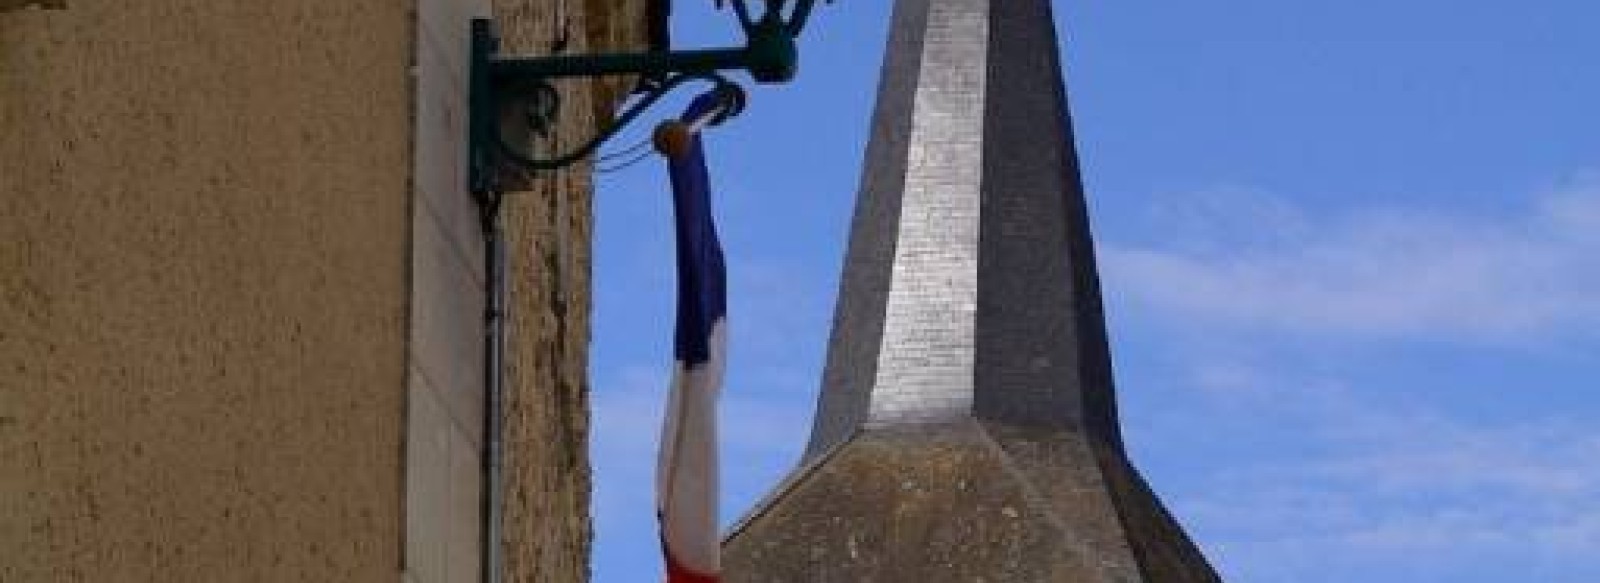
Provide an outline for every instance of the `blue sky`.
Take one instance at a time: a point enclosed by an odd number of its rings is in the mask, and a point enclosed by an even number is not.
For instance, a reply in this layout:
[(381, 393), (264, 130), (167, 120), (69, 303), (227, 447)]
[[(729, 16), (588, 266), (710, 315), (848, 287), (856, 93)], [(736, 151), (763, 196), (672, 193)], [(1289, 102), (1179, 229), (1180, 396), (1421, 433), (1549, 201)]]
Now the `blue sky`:
[[(1204, 3), (1087, 0), (1056, 2), (1083, 170), (1098, 237), (1123, 420), (1133, 458), (1231, 583), (1600, 582), (1600, 280), (1600, 34), (1600, 5), (1584, 0), (1235, 1)], [(721, 226), (730, 262), (731, 367), (723, 406), (726, 521), (735, 518), (791, 467), (809, 429), (890, 2), (845, 0), (820, 11), (804, 45), (802, 77), (792, 86), (755, 89), (749, 113), (709, 135)], [(651, 160), (598, 180), (593, 352), (596, 582), (632, 583), (660, 577), (650, 493), (656, 435), (670, 361), (673, 285), (670, 209), (662, 164)], [(680, 47), (732, 42), (732, 22), (696, 0), (680, 0), (676, 25)]]

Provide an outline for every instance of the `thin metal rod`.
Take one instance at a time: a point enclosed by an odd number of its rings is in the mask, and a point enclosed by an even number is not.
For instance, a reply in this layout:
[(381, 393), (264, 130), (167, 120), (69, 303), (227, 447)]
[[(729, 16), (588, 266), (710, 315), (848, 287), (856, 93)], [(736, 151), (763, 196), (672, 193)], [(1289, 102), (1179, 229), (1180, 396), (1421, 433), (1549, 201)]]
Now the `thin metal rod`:
[(498, 57), (490, 59), (492, 80), (499, 82), (520, 79), (579, 77), (602, 75), (657, 74), (665, 72), (694, 73), (708, 73), (718, 71), (747, 69), (753, 58), (747, 48), (733, 49), (710, 49), (663, 52), (524, 58)]
[(504, 237), (499, 214), (500, 196), (491, 194), (492, 198), (481, 209), (485, 242), (486, 302), (484, 315), (485, 351), (484, 374), (486, 394), (484, 405), (481, 508), (482, 518), (482, 580), (488, 583), (500, 583), (502, 574), (503, 502), (503, 371), (506, 328), (506, 257)]
[(742, 29), (747, 33), (753, 29), (755, 21), (751, 16), (747, 4), (745, 0), (733, 0), (731, 4)]
[(799, 37), (803, 31), (811, 15), (816, 0), (798, 0), (796, 6), (793, 11), (787, 28), (790, 35), (794, 37)]
[[(500, 158), (534, 171), (546, 171), (559, 169), (589, 157), (607, 141), (642, 115), (668, 94), (683, 84), (694, 81), (704, 81), (712, 83), (717, 87), (734, 88), (729, 90), (737, 90), (737, 86), (714, 73), (674, 75), (630, 106), (615, 119), (610, 128), (604, 130), (588, 142), (574, 150), (556, 158), (535, 160), (527, 157), (516, 148), (505, 142), (504, 137), (495, 132), (497, 154)], [(741, 94), (739, 105), (743, 103)]]

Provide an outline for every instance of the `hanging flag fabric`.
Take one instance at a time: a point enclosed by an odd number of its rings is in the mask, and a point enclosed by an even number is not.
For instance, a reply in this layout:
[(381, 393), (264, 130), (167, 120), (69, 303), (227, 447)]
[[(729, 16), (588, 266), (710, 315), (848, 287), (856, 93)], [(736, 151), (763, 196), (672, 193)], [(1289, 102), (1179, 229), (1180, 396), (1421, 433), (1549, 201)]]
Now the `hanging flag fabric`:
[[(675, 365), (660, 445), (657, 473), (657, 507), (668, 583), (714, 583), (720, 579), (720, 541), (718, 525), (717, 402), (723, 380), (725, 343), (725, 261), (712, 217), (708, 172), (700, 137), (692, 131), (684, 147), (667, 150), (677, 232), (678, 301), (675, 340)], [(682, 117), (685, 124), (696, 124), (721, 107), (720, 93), (712, 92), (694, 100)]]

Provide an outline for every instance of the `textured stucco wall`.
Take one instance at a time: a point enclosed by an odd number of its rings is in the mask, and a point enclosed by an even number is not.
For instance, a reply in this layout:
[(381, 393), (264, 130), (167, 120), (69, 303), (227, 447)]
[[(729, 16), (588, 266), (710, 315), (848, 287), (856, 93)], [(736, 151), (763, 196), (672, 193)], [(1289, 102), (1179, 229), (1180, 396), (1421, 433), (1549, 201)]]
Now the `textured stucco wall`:
[(396, 581), (399, 561), (411, 103), (408, 99), (412, 17), (407, 1), (74, 0), (58, 11), (25, 10), (0, 16), (0, 581)]
[[(418, 351), (420, 313), (451, 314), (457, 306), (433, 304), (449, 295), (414, 287), (426, 242), (412, 192), (437, 176), (413, 174), (429, 112), (418, 109), (418, 7), (409, 2), (78, 1), (63, 11), (0, 13), (0, 390), (0, 581), (394, 581), (404, 566), (407, 473), (466, 473), (473, 464), (406, 468), (407, 392), (422, 366), (407, 367), (407, 350)], [(588, 167), (542, 178), (507, 207), (505, 221), (513, 250), (507, 547), (509, 581), (585, 582), (590, 538), (587, 383), (590, 192)], [(545, 54), (564, 35), (568, 52), (642, 44), (644, 0), (501, 0), (494, 3), (510, 51)], [(570, 86), (556, 140), (570, 146), (604, 120), (627, 80)], [(447, 571), (447, 581), (471, 578), (467, 569)], [(460, 123), (459, 111), (445, 114), (443, 128)]]

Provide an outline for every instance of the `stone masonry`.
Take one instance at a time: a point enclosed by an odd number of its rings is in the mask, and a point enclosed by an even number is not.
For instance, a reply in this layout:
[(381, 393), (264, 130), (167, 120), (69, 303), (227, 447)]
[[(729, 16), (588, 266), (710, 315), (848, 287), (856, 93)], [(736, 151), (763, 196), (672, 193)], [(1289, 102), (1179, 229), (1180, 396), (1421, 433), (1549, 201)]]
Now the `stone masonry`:
[[(465, 69), (470, 18), (493, 13), (507, 54), (534, 55), (643, 48), (644, 1), (419, 0), (417, 79), (418, 126), (415, 223), (413, 375), (407, 571), (413, 583), (475, 580), (481, 567), (480, 465), (482, 460), (484, 250), (476, 207), (465, 190)], [(507, 239), (510, 289), (505, 381), (503, 571), (506, 581), (579, 582), (587, 580), (590, 538), (587, 385), (591, 168), (582, 165), (532, 178), (529, 191), (509, 194), (502, 220)], [(531, 145), (536, 149), (566, 148), (592, 135), (608, 118), (628, 79), (564, 81), (562, 111), (549, 141)]]

